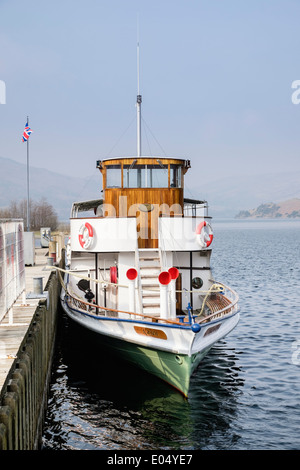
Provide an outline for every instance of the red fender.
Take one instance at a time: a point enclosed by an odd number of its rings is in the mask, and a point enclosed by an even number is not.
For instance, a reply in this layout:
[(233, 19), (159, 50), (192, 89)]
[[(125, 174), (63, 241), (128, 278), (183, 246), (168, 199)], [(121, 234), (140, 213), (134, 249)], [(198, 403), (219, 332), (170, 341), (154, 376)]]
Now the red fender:
[(117, 282), (117, 268), (116, 266), (112, 266), (111, 268), (110, 266), (110, 282), (116, 284)]

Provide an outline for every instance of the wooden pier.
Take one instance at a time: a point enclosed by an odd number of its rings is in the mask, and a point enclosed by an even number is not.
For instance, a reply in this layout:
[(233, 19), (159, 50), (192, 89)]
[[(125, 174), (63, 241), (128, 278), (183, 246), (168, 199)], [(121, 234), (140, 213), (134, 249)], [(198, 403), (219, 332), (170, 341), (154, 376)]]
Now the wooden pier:
[[(59, 298), (60, 284), (55, 270), (48, 265), (48, 248), (35, 248), (35, 265), (25, 267), (26, 287), (26, 295), (22, 295), (17, 299), (12, 308), (1, 321), (0, 326), (0, 450), (33, 450), (39, 447), (45, 409), (55, 341), (57, 317), (57, 307)], [(37, 293), (36, 283), (37, 279), (41, 288)]]

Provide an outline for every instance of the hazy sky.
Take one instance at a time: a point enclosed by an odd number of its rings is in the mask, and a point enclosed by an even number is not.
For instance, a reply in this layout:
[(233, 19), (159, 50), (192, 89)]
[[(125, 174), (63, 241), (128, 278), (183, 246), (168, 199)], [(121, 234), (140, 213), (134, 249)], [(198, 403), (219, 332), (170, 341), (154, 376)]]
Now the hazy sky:
[(136, 155), (137, 37), (137, 16), (139, 18), (140, 58), (140, 91), (142, 95), (142, 154), (186, 157), (191, 160), (190, 182), (195, 185), (200, 179), (211, 180), (224, 176), (300, 170), (300, 104), (292, 104), (292, 83), (300, 78), (300, 0), (150, 0), (146, 1), (124, 0), (54, 0), (50, 2), (33, 0), (0, 0), (0, 80), (6, 84), (6, 104), (0, 104), (0, 156), (26, 163), (26, 147), (21, 138), (27, 114), (34, 132), (30, 138), (30, 165), (76, 176), (86, 176), (95, 173), (96, 160), (111, 156)]

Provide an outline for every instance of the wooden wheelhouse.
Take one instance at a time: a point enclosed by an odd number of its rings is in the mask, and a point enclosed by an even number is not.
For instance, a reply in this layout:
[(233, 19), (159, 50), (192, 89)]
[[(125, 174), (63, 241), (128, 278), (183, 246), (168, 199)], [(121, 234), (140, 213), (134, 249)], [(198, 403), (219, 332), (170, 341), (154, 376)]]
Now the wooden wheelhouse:
[(184, 195), (184, 176), (190, 165), (189, 160), (169, 158), (147, 157), (126, 158), (114, 158), (96, 162), (101, 172), (103, 179), (103, 208), (102, 215), (108, 217), (136, 217), (137, 221), (138, 244), (139, 248), (158, 248), (158, 218), (165, 216), (183, 217)]

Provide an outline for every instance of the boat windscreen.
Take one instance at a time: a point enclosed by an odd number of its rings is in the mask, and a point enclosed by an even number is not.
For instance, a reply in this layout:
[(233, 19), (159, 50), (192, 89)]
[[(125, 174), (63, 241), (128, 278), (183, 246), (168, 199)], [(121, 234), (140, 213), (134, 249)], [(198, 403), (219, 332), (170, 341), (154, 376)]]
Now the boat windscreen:
[(78, 202), (73, 203), (71, 213), (71, 218), (77, 216), (78, 212), (86, 212), (91, 210), (95, 211), (99, 206), (103, 204), (103, 199), (96, 199), (98, 200), (93, 200)]

